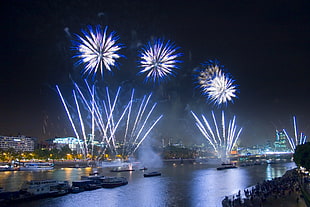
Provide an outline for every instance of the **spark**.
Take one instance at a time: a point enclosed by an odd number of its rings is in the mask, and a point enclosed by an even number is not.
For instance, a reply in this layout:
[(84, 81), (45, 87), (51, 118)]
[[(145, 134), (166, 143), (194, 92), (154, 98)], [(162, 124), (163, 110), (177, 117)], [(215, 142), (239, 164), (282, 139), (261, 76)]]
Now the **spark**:
[(72, 92), (73, 96), (73, 104), (70, 106), (63, 96), (58, 86), (55, 86), (60, 97), (76, 137), (78, 138), (82, 152), (85, 158), (89, 154), (93, 156), (94, 145), (97, 144), (104, 146), (104, 151), (108, 150), (115, 155), (120, 155), (125, 158), (133, 155), (149, 134), (161, 119), (163, 115), (156, 117), (154, 113), (157, 103), (150, 105), (152, 94), (144, 95), (143, 98), (135, 98), (135, 91), (133, 88), (130, 97), (124, 106), (121, 102), (121, 87), (119, 87), (113, 96), (107, 86), (103, 97), (100, 90), (96, 90), (95, 85), (89, 86), (88, 82), (85, 79), (86, 90), (83, 90), (78, 84), (74, 83), (75, 88)]
[(176, 72), (174, 69), (178, 69), (179, 68), (177, 64), (181, 62), (180, 60), (176, 60), (183, 54), (177, 52), (178, 48), (174, 44), (169, 41), (168, 40), (165, 44), (162, 40), (158, 39), (153, 42), (148, 42), (142, 50), (140, 57), (141, 58), (140, 65), (141, 69), (139, 73), (145, 73), (147, 74), (145, 79), (146, 81), (151, 80), (155, 83), (157, 81), (159, 82), (171, 76), (175, 76)]
[(242, 128), (237, 129), (239, 128), (236, 126), (236, 117), (234, 116), (232, 120), (229, 121), (228, 126), (226, 126), (225, 117), (224, 111), (222, 111), (221, 122), (222, 127), (221, 130), (218, 126), (216, 118), (213, 111), (212, 112), (213, 128), (202, 113), (201, 118), (201, 120), (192, 110), (191, 113), (196, 121), (196, 125), (205, 138), (206, 138), (213, 148), (216, 153), (217, 153), (218, 157), (224, 159), (222, 160), (226, 160), (236, 143), (242, 131)]
[(210, 80), (209, 84), (205, 89), (204, 87), (204, 92), (208, 95), (209, 99), (216, 104), (219, 105), (232, 101), (232, 98), (236, 97), (235, 93), (237, 88), (233, 85), (234, 81), (223, 74), (219, 72), (219, 74)]
[(223, 70), (223, 66), (220, 65), (218, 61), (214, 61), (210, 60), (203, 64), (202, 63), (202, 68), (199, 68), (195, 70), (198, 71), (197, 80), (197, 82), (204, 96), (205, 95), (212, 102), (218, 106), (223, 105), (221, 104), (226, 104), (231, 101), (236, 97), (237, 88), (234, 84), (235, 81), (228, 76), (228, 74), (224, 73)]
[(73, 41), (74, 46), (73, 49), (77, 51), (76, 57), (81, 59), (76, 64), (83, 64), (84, 66), (83, 74), (90, 75), (92, 72), (94, 76), (100, 69), (102, 77), (104, 73), (104, 69), (111, 71), (111, 67), (116, 66), (116, 60), (122, 56), (117, 52), (122, 48), (121, 44), (116, 43), (119, 38), (115, 34), (115, 32), (111, 32), (109, 35), (107, 32), (108, 27), (105, 27), (104, 31), (98, 24), (93, 30), (92, 26), (88, 26), (88, 31), (82, 29), (83, 37), (76, 34), (77, 41)]
[(294, 133), (295, 137), (290, 137), (285, 129), (283, 129), (283, 133), (284, 132), (286, 137), (289, 142), (291, 149), (292, 152), (294, 152), (297, 146), (300, 145), (305, 144), (307, 140), (307, 136), (305, 135), (301, 132), (299, 137), (298, 134), (297, 125), (296, 116), (293, 116), (293, 123)]

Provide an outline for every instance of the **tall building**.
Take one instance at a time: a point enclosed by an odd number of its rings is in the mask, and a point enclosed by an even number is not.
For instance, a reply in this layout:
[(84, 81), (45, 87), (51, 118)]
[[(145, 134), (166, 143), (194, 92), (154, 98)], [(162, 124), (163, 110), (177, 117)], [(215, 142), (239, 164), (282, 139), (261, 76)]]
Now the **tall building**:
[(284, 131), (280, 131), (276, 130), (276, 141), (274, 143), (274, 151), (279, 152), (287, 152), (289, 151), (287, 145), (287, 139), (285, 134)]
[(2, 149), (6, 150), (11, 148), (17, 151), (27, 151), (31, 152), (34, 151), (35, 148), (36, 138), (28, 137), (21, 135), (19, 136), (14, 137), (10, 136), (0, 136), (0, 149)]

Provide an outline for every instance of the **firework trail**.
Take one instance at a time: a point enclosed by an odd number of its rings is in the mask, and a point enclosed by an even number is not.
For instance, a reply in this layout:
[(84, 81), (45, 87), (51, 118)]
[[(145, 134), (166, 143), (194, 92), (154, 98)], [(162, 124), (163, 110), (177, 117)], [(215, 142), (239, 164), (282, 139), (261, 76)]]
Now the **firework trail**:
[(132, 90), (130, 98), (125, 105), (121, 104), (120, 95), (121, 87), (119, 87), (114, 96), (111, 97), (111, 93), (107, 86), (103, 97), (100, 95), (100, 91), (95, 90), (95, 86), (90, 86), (85, 80), (86, 90), (82, 90), (82, 88), (75, 83), (75, 90), (72, 92), (74, 100), (72, 105), (69, 105), (67, 101), (64, 98), (58, 86), (55, 86), (60, 97), (76, 137), (79, 141), (82, 152), (85, 158), (88, 155), (93, 155), (94, 146), (96, 143), (104, 146), (103, 154), (108, 150), (113, 155), (120, 155), (124, 158), (133, 155), (152, 130), (162, 117), (162, 115), (155, 117), (154, 112), (157, 104), (150, 105), (150, 101), (152, 94), (146, 95), (141, 99), (134, 98), (135, 90)]
[(74, 45), (73, 49), (77, 51), (77, 53), (74, 57), (81, 59), (76, 64), (84, 64), (84, 69), (83, 74), (90, 75), (92, 72), (94, 76), (100, 69), (102, 77), (104, 73), (104, 69), (111, 71), (111, 67), (116, 66), (116, 60), (122, 56), (117, 52), (122, 48), (121, 44), (117, 44), (118, 37), (115, 36), (115, 32), (107, 33), (107, 26), (104, 30), (98, 25), (94, 29), (90, 26), (88, 26), (88, 31), (82, 29), (83, 37), (76, 34), (77, 41), (73, 41), (73, 45)]
[(305, 144), (307, 139), (307, 135), (306, 137), (301, 131), (300, 136), (298, 136), (298, 132), (297, 127), (296, 117), (294, 115), (293, 117), (293, 121), (294, 133), (295, 137), (290, 137), (284, 128), (283, 131), (284, 132), (286, 137), (289, 142), (291, 149), (292, 152), (294, 152), (297, 146), (300, 145)]
[(209, 123), (204, 115), (201, 115), (201, 119), (199, 119), (197, 115), (192, 111), (191, 112), (191, 113), (195, 119), (196, 123), (196, 125), (205, 138), (206, 138), (211, 145), (218, 156), (220, 158), (224, 161), (226, 161), (226, 160), (236, 143), (242, 131), (242, 128), (238, 129), (237, 130), (236, 121), (236, 117), (234, 116), (232, 120), (229, 121), (228, 126), (226, 126), (225, 117), (224, 111), (222, 111), (221, 122), (220, 122), (222, 127), (220, 128), (217, 126), (220, 124), (218, 124), (215, 116), (213, 110), (212, 113), (213, 126)]
[(228, 75), (224, 73), (221, 65), (216, 61), (209, 60), (209, 61), (202, 65), (202, 69), (198, 69), (197, 82), (203, 94), (212, 102), (217, 105), (226, 104), (230, 101), (231, 101), (236, 97), (235, 93), (237, 92), (236, 86), (234, 84), (234, 80), (230, 78), (229, 77)]
[(142, 50), (140, 57), (141, 58), (140, 65), (141, 69), (139, 73), (146, 73), (146, 81), (150, 80), (154, 82), (164, 80), (170, 76), (174, 76), (176, 72), (174, 69), (180, 68), (176, 65), (182, 61), (176, 59), (183, 55), (177, 52), (178, 48), (174, 44), (169, 41), (168, 40), (165, 44), (161, 39), (157, 39), (152, 42), (148, 42)]

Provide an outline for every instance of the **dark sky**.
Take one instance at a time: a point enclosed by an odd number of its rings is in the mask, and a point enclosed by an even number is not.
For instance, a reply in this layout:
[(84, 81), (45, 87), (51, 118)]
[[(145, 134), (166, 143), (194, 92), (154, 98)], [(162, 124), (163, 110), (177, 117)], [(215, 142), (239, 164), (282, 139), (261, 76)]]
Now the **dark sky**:
[[(115, 31), (120, 38), (119, 41), (126, 46), (120, 53), (127, 57), (119, 60), (120, 67), (111, 73), (105, 73), (104, 77), (96, 77), (97, 85), (115, 88), (120, 85), (128, 89), (132, 87), (145, 93), (154, 92), (154, 101), (158, 102), (160, 113), (164, 114), (164, 118), (154, 132), (159, 137), (181, 139), (186, 143), (190, 141), (197, 143), (205, 141), (194, 124), (193, 117), (189, 114), (189, 110), (209, 116), (212, 109), (218, 112), (223, 109), (228, 116), (237, 115), (237, 124), (245, 129), (239, 139), (243, 145), (262, 144), (268, 138), (273, 138), (276, 129), (286, 128), (289, 133), (293, 133), (292, 117), (296, 114), (299, 130), (309, 136), (310, 132), (310, 21), (310, 2), (306, 0), (286, 1), (269, 0), (251, 1), (246, 0), (230, 1), (124, 1), (117, 0), (109, 1), (102, 0), (86, 1), (80, 0), (20, 1), (12, 0), (1, 3), (1, 29), (0, 122), (0, 134), (9, 136), (20, 134), (46, 139), (58, 136), (75, 136), (54, 86), (58, 85), (70, 94), (73, 87), (72, 80), (78, 82), (82, 80), (80, 67), (74, 65), (72, 46), (72, 34), (81, 34), (81, 29), (86, 29), (87, 25), (97, 25), (108, 26), (110, 31)], [(139, 45), (147, 43), (152, 37), (159, 37), (171, 40), (178, 46), (183, 54), (181, 68), (175, 78), (160, 85), (152, 86), (143, 83), (143, 77), (137, 75), (138, 69), (137, 65)], [(238, 98), (223, 108), (218, 108), (207, 102), (196, 87), (193, 77), (193, 68), (210, 59), (218, 59), (235, 79), (239, 89)]]

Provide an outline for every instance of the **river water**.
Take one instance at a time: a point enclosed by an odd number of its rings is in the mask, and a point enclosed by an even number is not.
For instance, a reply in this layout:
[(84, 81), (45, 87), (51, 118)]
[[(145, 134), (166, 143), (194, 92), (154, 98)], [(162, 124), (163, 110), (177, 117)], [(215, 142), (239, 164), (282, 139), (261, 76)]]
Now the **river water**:
[(196, 207), (205, 206), (216, 207), (221, 206), (222, 199), (227, 195), (236, 194), (238, 190), (242, 190), (264, 180), (269, 180), (273, 178), (282, 176), (286, 171), (295, 167), (295, 163), (290, 162), (286, 163), (257, 165), (225, 170), (217, 171), (215, 165), (207, 164), (193, 164), (189, 163), (183, 164), (170, 162), (166, 162), (159, 168), (150, 168), (145, 172), (158, 171), (162, 172), (162, 176), (145, 178), (142, 171), (138, 170), (130, 172), (110, 172), (108, 168), (57, 168), (53, 170), (40, 172), (26, 171), (4, 172), (0, 172), (0, 185), (6, 191), (10, 191), (19, 190), (22, 184), (26, 180), (55, 179), (60, 181), (65, 180), (71, 181), (80, 180), (81, 175), (88, 175), (95, 170), (106, 176), (122, 176), (128, 179), (128, 185), (110, 189), (103, 188), (91, 191), (87, 191), (76, 194), (70, 194), (60, 197), (39, 200), (13, 205), (17, 207), (91, 207), (95, 206), (120, 207), (134, 207), (138, 206), (147, 207)]

